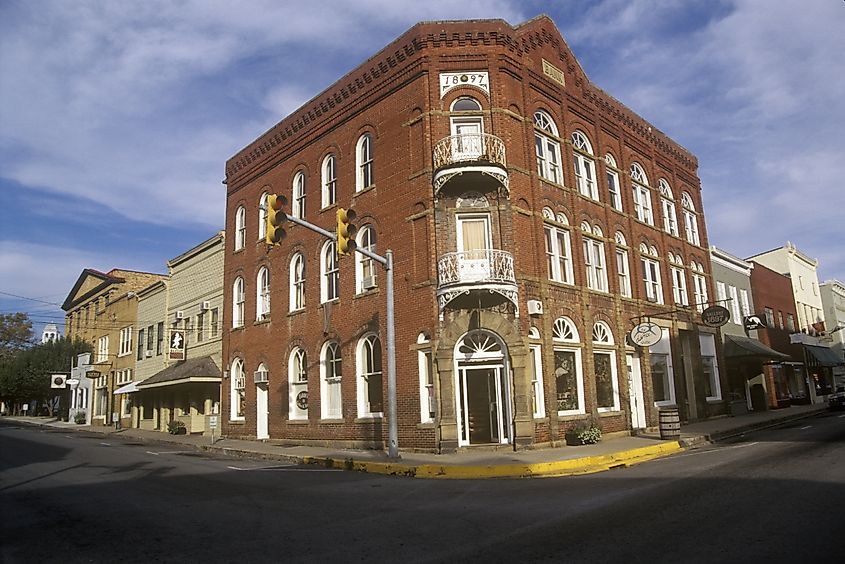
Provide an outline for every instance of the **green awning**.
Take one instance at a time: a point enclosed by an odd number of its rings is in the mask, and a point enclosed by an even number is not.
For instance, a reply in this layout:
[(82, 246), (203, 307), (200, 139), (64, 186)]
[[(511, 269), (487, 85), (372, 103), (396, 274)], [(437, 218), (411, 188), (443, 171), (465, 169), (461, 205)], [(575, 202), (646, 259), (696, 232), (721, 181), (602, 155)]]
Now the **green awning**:
[(831, 367), (841, 365), (845, 365), (845, 359), (834, 351), (828, 347), (812, 345), (805, 345), (806, 349), (819, 365), (827, 367)]

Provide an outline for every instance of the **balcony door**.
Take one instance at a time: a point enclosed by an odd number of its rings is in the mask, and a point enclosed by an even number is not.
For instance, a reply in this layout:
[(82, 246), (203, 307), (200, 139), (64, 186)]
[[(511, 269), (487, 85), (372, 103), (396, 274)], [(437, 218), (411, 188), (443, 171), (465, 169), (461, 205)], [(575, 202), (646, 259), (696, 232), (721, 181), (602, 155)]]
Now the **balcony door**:
[(452, 147), (452, 156), (453, 162), (473, 161), (478, 159), (483, 151), (482, 135), (483, 131), (482, 118), (480, 117), (452, 118), (451, 123), (452, 134), (454, 141)]
[(492, 242), (490, 222), (490, 217), (484, 214), (457, 215), (457, 236), (458, 268), (461, 281), (477, 281), (489, 279), (491, 264), (489, 251), (492, 247)]

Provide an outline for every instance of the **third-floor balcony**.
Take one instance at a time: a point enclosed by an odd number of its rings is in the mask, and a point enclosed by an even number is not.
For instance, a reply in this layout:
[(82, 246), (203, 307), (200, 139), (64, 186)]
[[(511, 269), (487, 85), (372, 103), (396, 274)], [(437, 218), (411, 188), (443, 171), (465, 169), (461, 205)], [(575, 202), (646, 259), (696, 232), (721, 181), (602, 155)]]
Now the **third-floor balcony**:
[(437, 293), (441, 314), (446, 307), (459, 308), (493, 307), (508, 301), (512, 303), (518, 315), (518, 289), (514, 273), (514, 263), (512, 254), (505, 251), (493, 249), (446, 253), (438, 259), (438, 284)]
[(434, 189), (436, 194), (453, 178), (460, 175), (462, 180), (475, 184), (472, 188), (485, 192), (484, 188), (501, 187), (507, 191), (508, 180), (504, 141), (494, 135), (479, 133), (465, 133), (444, 138), (435, 144), (433, 153), (434, 169)]

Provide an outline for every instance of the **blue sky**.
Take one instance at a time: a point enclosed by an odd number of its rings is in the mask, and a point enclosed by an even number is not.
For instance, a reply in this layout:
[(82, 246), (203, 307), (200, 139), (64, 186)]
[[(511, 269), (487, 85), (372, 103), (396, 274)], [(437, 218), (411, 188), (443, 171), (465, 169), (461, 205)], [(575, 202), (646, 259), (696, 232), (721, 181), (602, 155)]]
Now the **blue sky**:
[(845, 3), (840, 0), (748, 0), (394, 1), (389, 0), (323, 1), (315, 12), (313, 2), (250, 0), (235, 3), (222, 0), (149, 1), (0, 0), (0, 312), (29, 311), (39, 335), (43, 322), (63, 320), (60, 304), (84, 268), (166, 272), (165, 262), (203, 241), (224, 225), (224, 161), (269, 128), (420, 20), (501, 18), (515, 25), (542, 13), (550, 14), (592, 81), (698, 156), (710, 242), (742, 258), (792, 241), (808, 256), (820, 259), (819, 278), (845, 280), (845, 222), (842, 211), (845, 170)]

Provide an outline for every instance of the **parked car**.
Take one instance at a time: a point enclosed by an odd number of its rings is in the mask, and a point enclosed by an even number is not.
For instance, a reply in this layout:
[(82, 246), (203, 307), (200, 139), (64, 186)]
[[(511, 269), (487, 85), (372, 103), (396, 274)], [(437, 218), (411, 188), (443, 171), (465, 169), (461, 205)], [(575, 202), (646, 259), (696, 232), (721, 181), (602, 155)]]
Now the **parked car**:
[(828, 400), (829, 408), (833, 410), (834, 409), (845, 409), (845, 387), (838, 387), (836, 392), (830, 395)]

